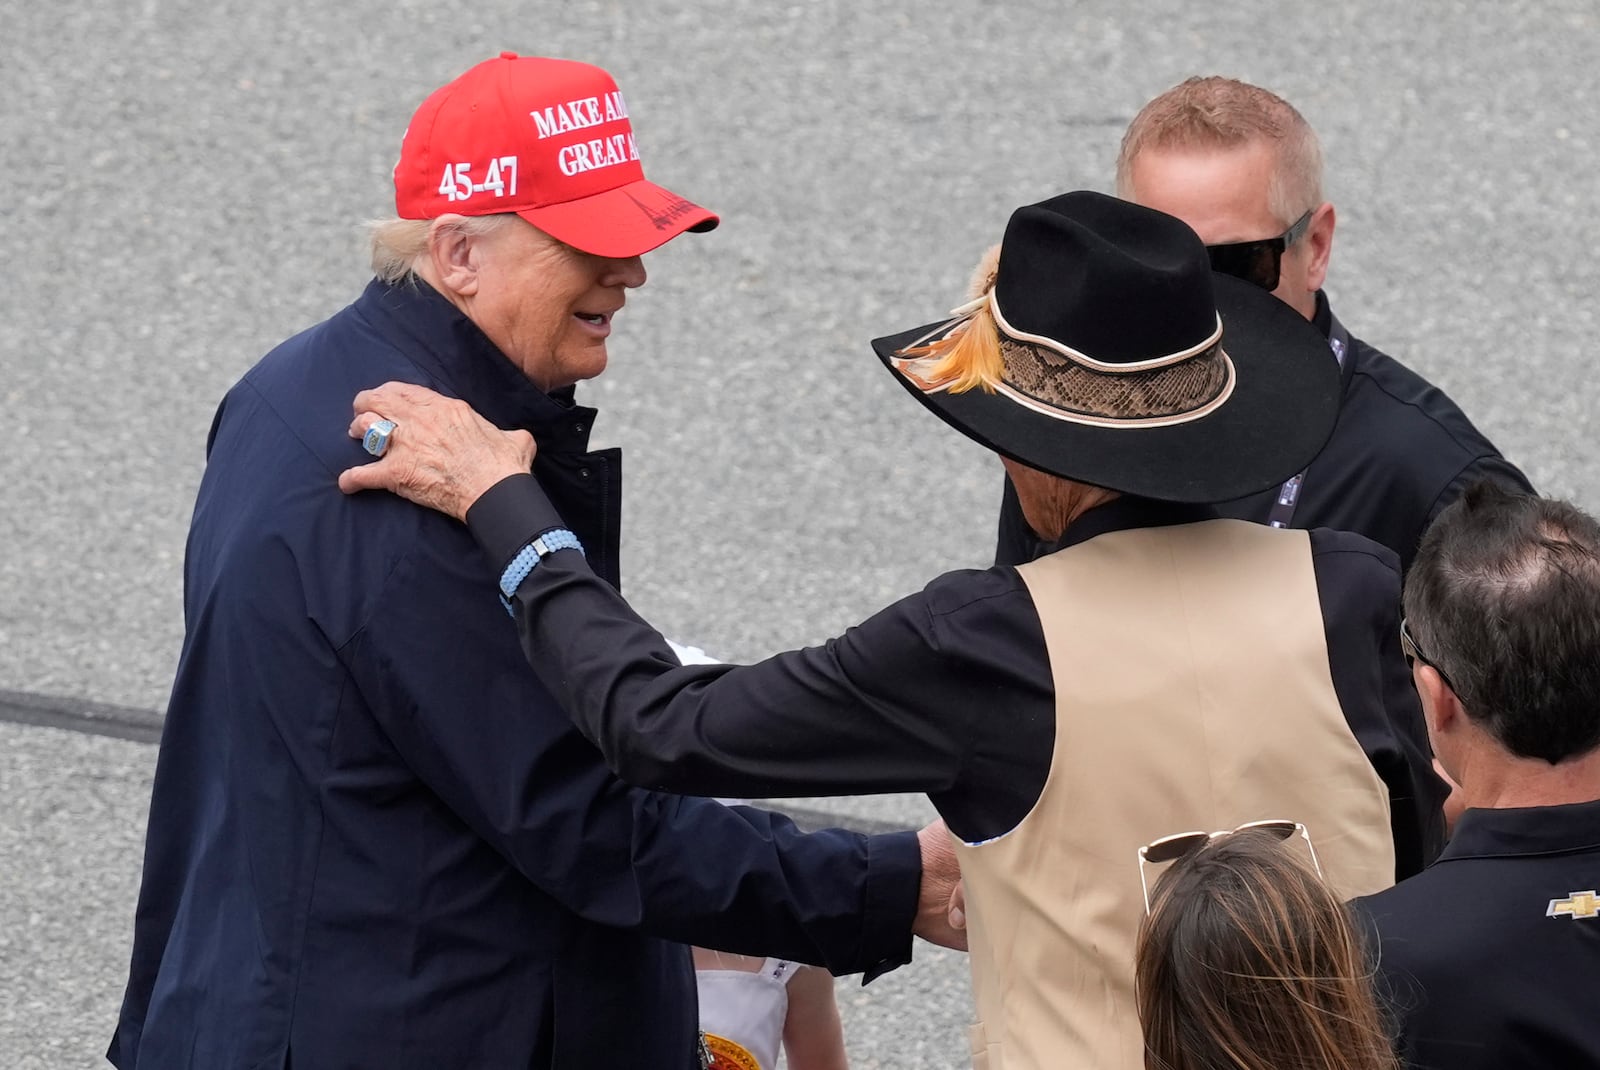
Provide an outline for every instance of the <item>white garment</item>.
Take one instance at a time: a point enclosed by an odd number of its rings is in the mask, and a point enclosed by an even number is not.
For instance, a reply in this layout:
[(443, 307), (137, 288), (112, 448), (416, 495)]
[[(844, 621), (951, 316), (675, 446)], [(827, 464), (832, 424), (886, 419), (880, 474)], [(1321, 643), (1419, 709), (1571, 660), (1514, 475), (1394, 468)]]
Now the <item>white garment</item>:
[[(801, 967), (786, 960), (766, 958), (757, 971), (734, 969), (697, 969), (700, 1023), (713, 1058), (711, 1070), (776, 1070), (788, 1006), (787, 983)], [(720, 664), (699, 648), (667, 640), (683, 665)], [(748, 804), (748, 799), (718, 799), (726, 805)]]
[(709, 656), (702, 648), (680, 644), (668, 638), (668, 643), (681, 664), (686, 666), (690, 665), (721, 664), (718, 660)]
[(697, 969), (700, 1024), (713, 1055), (712, 1070), (776, 1070), (788, 1006), (787, 983), (801, 968), (796, 963), (767, 957), (757, 971), (729, 969)]

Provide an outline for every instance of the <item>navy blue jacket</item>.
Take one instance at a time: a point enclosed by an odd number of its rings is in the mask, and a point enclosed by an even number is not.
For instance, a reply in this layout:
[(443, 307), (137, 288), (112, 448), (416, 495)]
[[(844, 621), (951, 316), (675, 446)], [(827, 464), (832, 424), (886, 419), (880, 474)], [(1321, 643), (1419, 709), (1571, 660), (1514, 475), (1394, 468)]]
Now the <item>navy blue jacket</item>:
[(631, 788), (616, 780), (527, 666), (485, 559), (465, 526), (387, 494), (341, 495), (337, 473), (367, 457), (345, 433), (355, 392), (388, 380), (409, 380), (464, 399), (501, 427), (530, 429), (540, 444), (534, 473), (583, 539), (597, 572), (616, 584), (620, 481), (617, 451), (585, 452), (593, 412), (537, 391), (464, 316), (426, 286), (371, 286), (355, 304), (268, 354), (225, 398), (213, 426), (185, 564), (186, 637), (158, 758), (128, 989), (108, 1058), (122, 1070), (309, 1068), (692, 1067), (696, 1010), (689, 942), (875, 973), (907, 960), (921, 867), (914, 834), (866, 838), (836, 830), (805, 836), (779, 815)]

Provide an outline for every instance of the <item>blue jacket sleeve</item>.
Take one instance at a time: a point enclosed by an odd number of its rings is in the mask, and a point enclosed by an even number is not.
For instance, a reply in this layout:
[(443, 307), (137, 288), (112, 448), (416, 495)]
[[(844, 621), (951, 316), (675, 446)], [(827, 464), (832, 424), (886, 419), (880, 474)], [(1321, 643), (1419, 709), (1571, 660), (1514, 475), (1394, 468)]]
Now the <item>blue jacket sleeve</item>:
[(779, 814), (632, 788), (617, 780), (530, 670), (469, 536), (451, 520), (429, 514), (413, 547), (398, 560), (366, 624), (341, 651), (374, 715), (411, 768), (457, 815), (542, 890), (590, 922), (640, 930), (660, 938), (825, 965), (835, 973), (879, 973), (910, 960), (910, 934), (920, 881), (920, 855), (914, 833), (867, 837), (836, 829), (805, 835)]

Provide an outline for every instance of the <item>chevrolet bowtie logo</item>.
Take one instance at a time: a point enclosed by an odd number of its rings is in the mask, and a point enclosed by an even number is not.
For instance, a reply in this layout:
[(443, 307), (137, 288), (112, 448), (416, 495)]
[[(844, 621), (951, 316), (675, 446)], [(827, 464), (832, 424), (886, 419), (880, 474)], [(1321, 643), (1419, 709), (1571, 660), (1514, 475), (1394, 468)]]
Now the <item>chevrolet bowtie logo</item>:
[(1568, 898), (1550, 900), (1547, 912), (1548, 917), (1567, 916), (1576, 919), (1588, 919), (1600, 916), (1600, 898), (1594, 890), (1571, 892)]

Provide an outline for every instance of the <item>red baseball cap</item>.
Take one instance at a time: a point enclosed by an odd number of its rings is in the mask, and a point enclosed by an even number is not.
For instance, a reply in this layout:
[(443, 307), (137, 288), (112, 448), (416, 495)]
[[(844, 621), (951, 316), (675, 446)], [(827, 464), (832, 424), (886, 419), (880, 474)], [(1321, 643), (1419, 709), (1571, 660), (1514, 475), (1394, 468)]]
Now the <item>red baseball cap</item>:
[(653, 249), (685, 231), (709, 231), (719, 223), (717, 215), (645, 179), (625, 104), (612, 76), (588, 63), (505, 53), (477, 65), (429, 96), (415, 113), (406, 132), (394, 174), (397, 214), (407, 219), (429, 219), (450, 213), (472, 216), (514, 212), (539, 229), (580, 250), (606, 257), (633, 257)]

